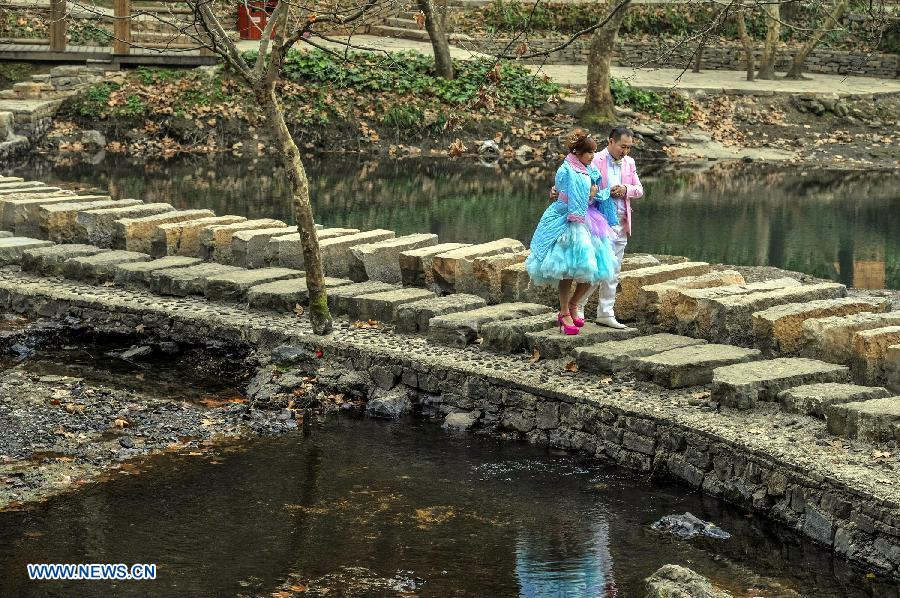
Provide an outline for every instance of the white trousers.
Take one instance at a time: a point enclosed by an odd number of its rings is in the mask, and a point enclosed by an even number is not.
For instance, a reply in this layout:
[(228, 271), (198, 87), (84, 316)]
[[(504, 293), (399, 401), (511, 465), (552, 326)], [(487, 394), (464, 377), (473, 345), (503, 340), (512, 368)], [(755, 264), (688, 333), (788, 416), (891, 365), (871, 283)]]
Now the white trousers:
[(613, 249), (616, 259), (615, 279), (601, 282), (593, 286), (584, 296), (577, 307), (578, 317), (584, 317), (584, 307), (593, 293), (598, 290), (597, 318), (614, 317), (614, 306), (618, 284), (618, 279), (625, 250), (629, 238), (621, 225), (612, 227), (618, 238), (613, 241)]

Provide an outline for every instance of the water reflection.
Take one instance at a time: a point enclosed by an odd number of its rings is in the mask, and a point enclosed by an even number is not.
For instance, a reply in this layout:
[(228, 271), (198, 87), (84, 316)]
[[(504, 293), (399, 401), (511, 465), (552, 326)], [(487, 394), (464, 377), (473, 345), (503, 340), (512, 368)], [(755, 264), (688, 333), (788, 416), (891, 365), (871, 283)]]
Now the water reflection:
[[(686, 255), (697, 260), (744, 265), (770, 265), (804, 272), (863, 288), (900, 288), (900, 171), (868, 172), (818, 171), (759, 165), (720, 165), (706, 172), (665, 170), (660, 165), (644, 164), (639, 166), (647, 194), (635, 207), (635, 234), (628, 248), (632, 251)], [(389, 228), (401, 234), (428, 231), (436, 233), (445, 241), (480, 242), (509, 236), (528, 242), (536, 222), (545, 207), (554, 169), (547, 167), (510, 170), (487, 168), (465, 161), (349, 161), (329, 158), (309, 161), (310, 181), (317, 218), (326, 225), (363, 228)], [(14, 169), (15, 174), (52, 182), (100, 187), (118, 198), (127, 197), (169, 202), (179, 208), (207, 207), (219, 214), (237, 214), (252, 217), (275, 217), (291, 221), (287, 183), (280, 170), (252, 160), (233, 162), (192, 158), (173, 162), (136, 165), (110, 158), (98, 165), (51, 166), (32, 163)]]

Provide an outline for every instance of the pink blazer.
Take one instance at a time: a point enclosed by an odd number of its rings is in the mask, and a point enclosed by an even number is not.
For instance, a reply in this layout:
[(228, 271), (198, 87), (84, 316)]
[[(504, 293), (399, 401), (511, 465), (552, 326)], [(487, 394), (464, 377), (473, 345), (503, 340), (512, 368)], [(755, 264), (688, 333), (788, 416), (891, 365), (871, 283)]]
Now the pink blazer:
[[(632, 212), (630, 202), (633, 199), (641, 198), (644, 194), (642, 185), (638, 177), (634, 160), (629, 156), (625, 156), (623, 162), (622, 167), (621, 184), (625, 185), (627, 189), (625, 200), (625, 209), (626, 207), (625, 219), (622, 225), (628, 237), (632, 234)], [(600, 172), (602, 179), (601, 190), (609, 187), (607, 158), (610, 154), (606, 148), (596, 154), (592, 163)]]

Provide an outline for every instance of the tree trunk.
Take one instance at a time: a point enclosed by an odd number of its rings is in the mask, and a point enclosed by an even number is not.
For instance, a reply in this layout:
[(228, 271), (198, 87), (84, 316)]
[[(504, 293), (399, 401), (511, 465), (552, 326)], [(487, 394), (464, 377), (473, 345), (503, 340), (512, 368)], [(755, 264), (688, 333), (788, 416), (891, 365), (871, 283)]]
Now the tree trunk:
[(736, 16), (739, 37), (743, 47), (748, 81), (754, 81), (755, 75), (754, 44), (747, 31), (745, 17), (746, 9), (741, 7)]
[[(587, 85), (585, 102), (578, 114), (580, 118), (588, 124), (596, 125), (609, 123), (615, 121), (616, 117), (613, 98), (610, 89), (610, 64), (619, 29), (630, 4), (629, 0), (624, 5), (603, 27), (595, 31), (591, 39), (589, 50), (587, 76)], [(608, 3), (607, 13), (613, 8), (613, 2)]]
[(436, 74), (446, 79), (454, 79), (454, 71), (450, 52), (448, 36), (443, 25), (443, 20), (435, 8), (432, 0), (417, 0), (417, 4), (425, 17), (425, 26), (432, 44), (435, 63)]
[(767, 16), (767, 33), (764, 47), (757, 76), (758, 79), (770, 80), (775, 78), (775, 63), (777, 46), (780, 40), (780, 5), (776, 2), (766, 5), (765, 9)]
[(787, 79), (803, 79), (803, 68), (805, 61), (809, 54), (818, 44), (827, 31), (833, 29), (838, 23), (841, 17), (848, 7), (848, 0), (836, 0), (835, 4), (831, 12), (820, 26), (814, 31), (812, 35), (798, 51), (794, 57), (790, 68), (786, 76)]

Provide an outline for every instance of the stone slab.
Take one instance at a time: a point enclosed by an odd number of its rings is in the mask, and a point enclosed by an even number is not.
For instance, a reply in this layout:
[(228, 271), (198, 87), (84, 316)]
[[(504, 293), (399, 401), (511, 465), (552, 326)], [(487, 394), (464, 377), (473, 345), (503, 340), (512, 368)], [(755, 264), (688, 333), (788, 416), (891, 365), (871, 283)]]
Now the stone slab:
[(784, 410), (791, 413), (799, 413), (824, 419), (827, 408), (832, 405), (869, 400), (890, 396), (891, 392), (882, 387), (863, 386), (851, 384), (831, 383), (821, 383), (794, 387), (779, 393), (777, 397)]
[(41, 184), (37, 184), (33, 186), (16, 187), (4, 189), (0, 189), (0, 196), (6, 195), (23, 194), (21, 195), (63, 191), (58, 187), (54, 187)]
[(232, 262), (231, 246), (233, 234), (239, 231), (279, 228), (286, 228), (287, 224), (279, 220), (271, 219), (252, 219), (225, 225), (217, 225), (206, 227), (199, 232), (201, 247), (201, 257), (205, 260), (228, 264)]
[(352, 300), (358, 296), (399, 289), (398, 285), (393, 285), (379, 281), (367, 281), (364, 282), (338, 286), (327, 293), (328, 305), (330, 310), (333, 315), (341, 315), (348, 314), (351, 309)]
[(649, 380), (667, 388), (677, 388), (708, 384), (713, 380), (715, 368), (751, 361), (760, 357), (760, 350), (719, 344), (700, 344), (674, 349), (645, 357), (634, 358), (631, 363), (638, 377)]
[(38, 226), (41, 237), (60, 243), (71, 243), (78, 237), (77, 231), (76, 220), (79, 212), (90, 210), (133, 206), (143, 204), (141, 200), (133, 199), (111, 200), (112, 199), (85, 200), (79, 196), (78, 201), (66, 202), (48, 205), (41, 205), (38, 209)]
[(686, 262), (674, 264), (664, 264), (622, 272), (619, 277), (619, 287), (616, 297), (614, 309), (617, 319), (624, 321), (630, 321), (636, 319), (640, 302), (641, 288), (645, 286), (688, 276), (693, 276), (707, 274), (710, 270), (709, 264), (705, 262)]
[(285, 268), (274, 267), (249, 270), (237, 270), (208, 278), (205, 291), (205, 296), (211, 300), (230, 301), (235, 301), (244, 299), (248, 290), (254, 286), (280, 280), (301, 278), (305, 275), (303, 271)]
[[(303, 269), (305, 265), (300, 235), (297, 231), (293, 233), (277, 237), (273, 237), (266, 246), (265, 263), (296, 269)], [(346, 236), (359, 233), (359, 229), (349, 228), (324, 228), (317, 231), (317, 237), (320, 242), (326, 239)]]
[(900, 393), (900, 344), (888, 346), (884, 367), (887, 387), (896, 393)]
[(426, 275), (432, 273), (431, 266), (434, 256), (453, 250), (471, 246), (471, 244), (463, 243), (441, 243), (436, 245), (401, 252), (398, 257), (399, 266), (401, 274), (401, 281), (404, 286), (424, 286), (429, 289), (433, 283), (433, 275), (430, 281), (426, 279)]
[(9, 238), (15, 236), (12, 232), (3, 230), (0, 230), (0, 238)]
[(184, 256), (169, 256), (151, 261), (125, 263), (117, 265), (115, 269), (114, 281), (117, 285), (133, 289), (149, 287), (151, 273), (169, 268), (180, 268), (192, 266), (203, 262), (200, 258)]
[(96, 282), (108, 282), (114, 279), (116, 267), (120, 264), (136, 262), (150, 261), (150, 255), (122, 250), (114, 250), (100, 253), (90, 256), (72, 258), (63, 263), (63, 274), (66, 278)]
[(527, 349), (526, 333), (552, 329), (558, 329), (557, 312), (551, 311), (532, 316), (495, 322), (488, 322), (481, 326), (480, 334), (482, 338), (482, 348), (489, 348), (497, 351), (509, 353), (523, 351)]
[(712, 398), (723, 405), (743, 409), (750, 409), (759, 401), (774, 401), (781, 391), (798, 386), (826, 382), (849, 383), (849, 371), (848, 367), (806, 358), (777, 358), (775, 359), (735, 364), (717, 368), (713, 371), (712, 388)]
[(263, 267), (267, 265), (267, 246), (272, 238), (297, 233), (297, 227), (288, 226), (262, 229), (242, 230), (233, 232), (231, 244), (231, 261), (233, 265), (249, 268)]
[(49, 205), (76, 201), (77, 194), (69, 192), (55, 192), (44, 194), (32, 194), (21, 196), (10, 196), (2, 199), (0, 203), (2, 210), (2, 217), (0, 217), (0, 223), (5, 230), (15, 231), (16, 226), (26, 222), (28, 207), (32, 206)]
[(835, 316), (823, 318), (809, 319), (803, 322), (804, 337), (808, 340), (804, 347), (807, 356), (837, 363), (849, 363), (852, 356), (852, 341), (855, 334), (860, 331), (877, 328), (900, 325), (900, 310), (882, 313), (860, 313), (849, 316)]
[(545, 305), (530, 303), (515, 302), (483, 307), (472, 310), (443, 315), (432, 318), (429, 322), (428, 339), (433, 342), (458, 347), (464, 347), (475, 341), (478, 337), (482, 326), (487, 323), (515, 319), (547, 313), (555, 311)]
[(43, 201), (29, 201), (13, 203), (8, 207), (13, 213), (14, 232), (18, 235), (25, 236), (44, 237), (40, 226), (42, 209), (65, 203), (86, 201), (111, 200), (109, 195), (91, 195), (81, 196), (77, 195), (71, 197), (69, 202), (58, 202), (56, 197), (49, 202)]
[(835, 435), (875, 443), (879, 443), (891, 441), (900, 443), (900, 396), (889, 397), (857, 402), (846, 403), (829, 406), (826, 411), (826, 423), (829, 432)]
[(623, 340), (637, 336), (641, 333), (635, 328), (616, 329), (587, 322), (580, 330), (577, 335), (566, 335), (560, 331), (558, 324), (555, 328), (525, 333), (527, 351), (538, 351), (543, 358), (554, 359), (571, 355), (580, 347), (610, 341)]
[(77, 213), (76, 218), (76, 232), (74, 240), (78, 242), (91, 244), (101, 247), (113, 247), (116, 229), (115, 222), (120, 219), (144, 217), (174, 211), (174, 207), (167, 203), (150, 203), (125, 207), (97, 209)]
[[(514, 239), (505, 238), (489, 242), (455, 249), (434, 256), (431, 265), (431, 274), (433, 282), (442, 292), (463, 292), (472, 285), (474, 259), (509, 253), (521, 253), (525, 248), (521, 242)], [(425, 278), (428, 282), (428, 273)]]
[(17, 264), (21, 262), (23, 254), (26, 250), (41, 248), (53, 245), (52, 242), (43, 240), (25, 237), (7, 237), (0, 239), (0, 265)]
[(121, 218), (114, 223), (113, 247), (118, 248), (123, 248), (130, 251), (149, 253), (157, 227), (164, 224), (181, 222), (214, 216), (212, 210), (202, 209), (193, 209), (189, 210), (180, 210), (133, 218)]
[[(558, 289), (548, 285), (538, 285), (533, 283), (522, 262), (505, 267), (500, 273), (500, 297), (502, 302), (512, 302), (519, 301), (524, 302), (539, 303), (558, 308)], [(593, 293), (585, 309), (586, 314), (596, 313), (597, 293)]]
[(887, 379), (887, 370), (892, 370), (892, 366), (886, 367), (890, 346), (900, 344), (900, 325), (857, 331), (852, 338), (852, 352), (851, 365), (854, 376), (858, 381), (865, 384), (878, 385), (886, 383)]
[(480, 296), (492, 303), (502, 302), (502, 274), (504, 269), (515, 264), (524, 263), (530, 253), (529, 249), (520, 252), (506, 253), (490, 256), (475, 258), (472, 263), (472, 276), (457, 281), (457, 290)]
[[(296, 278), (261, 284), (251, 287), (246, 294), (250, 306), (255, 308), (271, 310), (281, 312), (292, 312), (297, 305), (305, 306), (309, 302), (309, 292), (305, 278)], [(328, 293), (334, 288), (351, 284), (351, 280), (325, 277), (324, 284)]]
[(433, 317), (475, 309), (486, 305), (485, 300), (476, 296), (465, 294), (451, 294), (441, 297), (433, 297), (404, 304), (399, 306), (394, 317), (395, 330), (399, 332), (412, 333), (427, 333), (429, 320)]
[(350, 259), (349, 278), (354, 281), (375, 280), (396, 284), (400, 284), (402, 280), (399, 257), (402, 252), (428, 247), (436, 246), (438, 242), (438, 235), (430, 233), (418, 233), (356, 246), (350, 248)]
[(383, 229), (375, 229), (354, 234), (341, 236), (322, 240), (319, 244), (321, 254), (324, 273), (328, 276), (343, 278), (349, 278), (351, 260), (350, 255), (351, 248), (359, 245), (395, 238), (395, 232)]
[(149, 283), (152, 291), (158, 294), (182, 296), (193, 295), (205, 295), (207, 284), (209, 278), (241, 269), (239, 267), (207, 262), (182, 268), (168, 268), (160, 270), (155, 270), (150, 273)]
[(353, 297), (350, 302), (350, 308), (348, 314), (351, 319), (367, 321), (372, 320), (384, 323), (393, 323), (396, 312), (400, 306), (422, 300), (434, 298), (435, 294), (427, 289), (411, 288), (402, 288)]
[(632, 368), (635, 359), (649, 356), (680, 348), (706, 344), (705, 340), (665, 333), (655, 334), (635, 337), (626, 340), (605, 342), (581, 348), (575, 351), (576, 362), (580, 371), (585, 371), (597, 373), (609, 373)]
[(622, 272), (643, 268), (656, 266), (661, 264), (660, 260), (653, 256), (648, 254), (632, 254), (624, 256), (624, 257), (620, 266)]
[(58, 244), (24, 251), (22, 258), (22, 269), (46, 276), (58, 276), (62, 274), (64, 262), (71, 258), (95, 255), (108, 250), (94, 246), (81, 244)]
[(245, 221), (246, 217), (230, 215), (224, 216), (210, 216), (184, 221), (163, 223), (156, 227), (152, 234), (150, 255), (157, 258), (169, 255), (178, 255), (192, 257), (200, 257), (202, 253), (199, 235), (201, 230), (209, 226), (233, 224)]
[(675, 279), (642, 287), (638, 299), (638, 314), (648, 321), (661, 326), (666, 330), (675, 330), (677, 322), (674, 312), (674, 302), (679, 290), (701, 289), (745, 284), (745, 279), (740, 273), (734, 270), (716, 270), (703, 275), (682, 277)]

